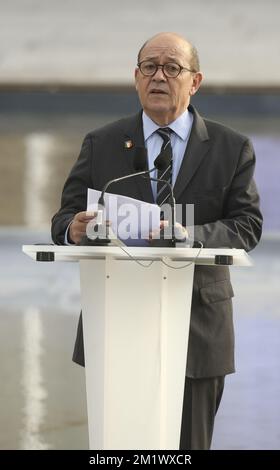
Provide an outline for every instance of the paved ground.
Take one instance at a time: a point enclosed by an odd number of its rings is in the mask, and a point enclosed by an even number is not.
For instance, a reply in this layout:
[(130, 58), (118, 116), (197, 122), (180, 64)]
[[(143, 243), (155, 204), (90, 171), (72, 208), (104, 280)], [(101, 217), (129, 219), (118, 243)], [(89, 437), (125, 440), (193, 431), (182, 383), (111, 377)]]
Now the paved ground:
[[(0, 366), (1, 397), (0, 404), (0, 449), (86, 449), (88, 445), (84, 371), (70, 361), (78, 312), (80, 307), (78, 268), (74, 263), (37, 264), (21, 253), (21, 245), (49, 241), (48, 233), (31, 232), (24, 229), (1, 229), (0, 234), (0, 353), (2, 360)], [(280, 375), (279, 368), (280, 346), (280, 303), (279, 284), (280, 268), (279, 257), (280, 237), (264, 241), (252, 254), (256, 265), (252, 268), (231, 268), (235, 292), (235, 314), (237, 373), (228, 377), (223, 401), (218, 414), (213, 444), (214, 449), (280, 449)]]

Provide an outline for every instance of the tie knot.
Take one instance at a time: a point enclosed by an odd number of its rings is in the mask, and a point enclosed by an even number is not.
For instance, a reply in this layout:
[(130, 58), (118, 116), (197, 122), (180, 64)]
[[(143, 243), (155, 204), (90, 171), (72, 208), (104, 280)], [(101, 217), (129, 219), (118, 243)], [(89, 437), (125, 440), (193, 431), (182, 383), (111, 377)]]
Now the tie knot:
[(164, 127), (166, 128), (158, 128), (156, 132), (161, 136), (163, 140), (165, 145), (169, 142), (170, 142), (170, 135), (172, 131), (169, 127)]

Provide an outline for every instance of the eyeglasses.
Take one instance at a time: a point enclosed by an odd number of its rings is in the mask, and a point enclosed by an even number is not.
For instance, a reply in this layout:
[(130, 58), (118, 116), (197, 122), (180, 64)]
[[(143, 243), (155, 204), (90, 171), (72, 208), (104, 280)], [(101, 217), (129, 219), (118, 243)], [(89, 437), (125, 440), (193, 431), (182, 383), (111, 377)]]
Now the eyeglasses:
[(167, 78), (175, 78), (183, 71), (181, 70), (186, 70), (190, 72), (195, 73), (195, 71), (185, 67), (183, 67), (178, 64), (174, 62), (166, 63), (162, 65), (154, 63), (154, 62), (148, 60), (144, 60), (144, 61), (138, 63), (137, 65), (144, 76), (154, 76), (157, 72), (159, 67), (160, 68), (161, 67), (164, 74)]

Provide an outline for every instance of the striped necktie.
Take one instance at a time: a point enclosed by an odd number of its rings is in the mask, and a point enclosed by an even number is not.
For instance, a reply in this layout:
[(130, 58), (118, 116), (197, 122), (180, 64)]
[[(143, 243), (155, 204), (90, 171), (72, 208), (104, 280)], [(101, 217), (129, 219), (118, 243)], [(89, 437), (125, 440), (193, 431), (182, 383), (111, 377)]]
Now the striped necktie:
[[(160, 155), (164, 152), (169, 163), (168, 167), (164, 170), (158, 170), (157, 178), (159, 179), (168, 181), (171, 185), (172, 181), (172, 151), (170, 135), (172, 131), (170, 128), (166, 127), (167, 128), (159, 128), (156, 132), (160, 135), (163, 140), (163, 144), (162, 145)], [(157, 182), (157, 192), (156, 203), (160, 206), (167, 202), (170, 195), (170, 191), (168, 185), (162, 182)]]

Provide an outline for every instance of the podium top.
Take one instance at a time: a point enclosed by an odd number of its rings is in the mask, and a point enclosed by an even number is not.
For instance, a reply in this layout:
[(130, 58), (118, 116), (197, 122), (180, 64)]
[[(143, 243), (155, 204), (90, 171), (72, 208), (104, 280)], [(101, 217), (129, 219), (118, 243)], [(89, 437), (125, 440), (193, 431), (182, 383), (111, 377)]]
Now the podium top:
[(171, 261), (175, 261), (191, 262), (202, 265), (223, 265), (250, 266), (253, 264), (249, 255), (243, 249), (217, 248), (213, 249), (209, 248), (193, 248), (181, 247), (177, 248), (149, 247), (124, 247), (124, 248), (108, 246), (83, 246), (43, 245), (23, 245), (22, 251), (36, 261), (70, 261), (75, 262), (87, 259), (105, 259), (108, 257), (118, 260), (127, 260), (131, 261), (132, 257), (138, 260), (155, 260), (168, 259)]

